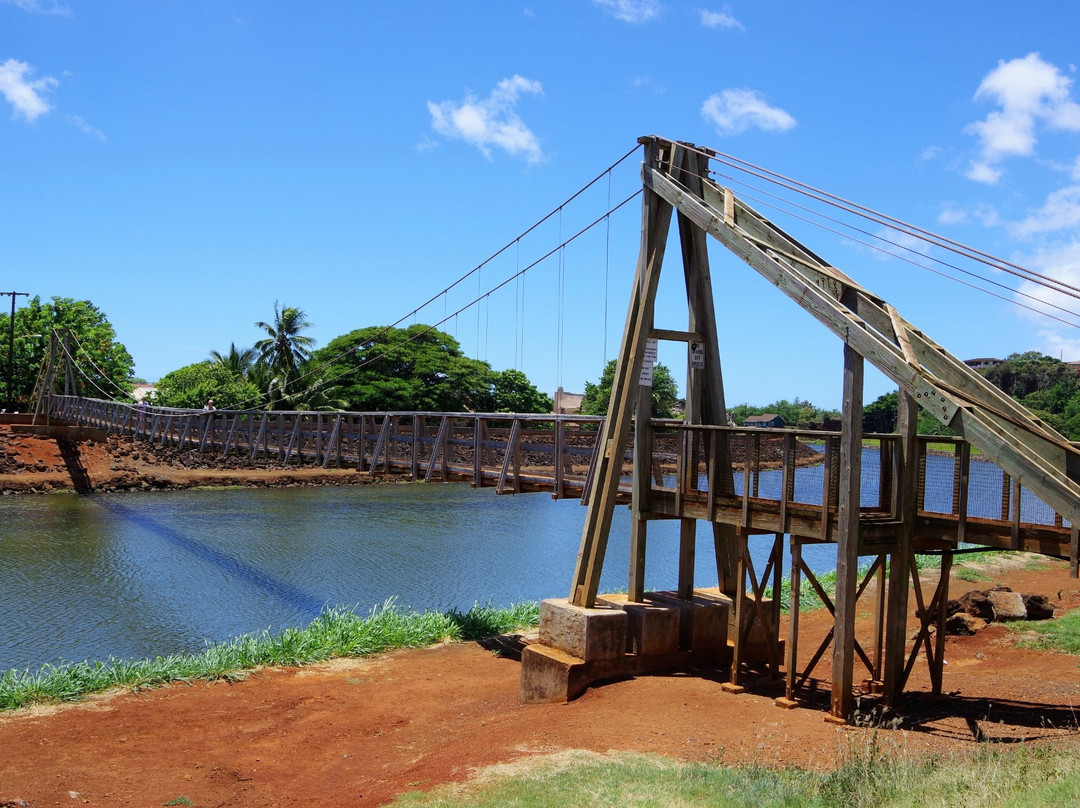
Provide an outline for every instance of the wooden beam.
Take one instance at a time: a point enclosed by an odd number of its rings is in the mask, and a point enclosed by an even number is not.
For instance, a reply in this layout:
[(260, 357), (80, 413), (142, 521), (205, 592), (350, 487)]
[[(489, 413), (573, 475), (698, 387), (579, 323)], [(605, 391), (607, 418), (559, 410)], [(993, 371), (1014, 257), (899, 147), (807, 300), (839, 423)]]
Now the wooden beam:
[[(594, 606), (622, 469), (622, 456), (629, 432), (633, 406), (642, 366), (651, 318), (673, 207), (654, 194), (645, 191), (642, 198), (642, 240), (634, 286), (631, 298), (603, 434), (603, 448), (592, 495), (589, 502), (569, 600), (577, 606)], [(645, 162), (650, 165), (660, 158), (659, 148), (654, 142), (645, 145)]]
[(863, 357), (845, 342), (844, 351), (843, 422), (840, 457), (840, 486), (837, 543), (835, 639), (833, 647), (831, 712), (834, 717), (846, 720), (853, 711), (853, 677), (855, 613), (858, 566), (860, 495), (862, 442)]

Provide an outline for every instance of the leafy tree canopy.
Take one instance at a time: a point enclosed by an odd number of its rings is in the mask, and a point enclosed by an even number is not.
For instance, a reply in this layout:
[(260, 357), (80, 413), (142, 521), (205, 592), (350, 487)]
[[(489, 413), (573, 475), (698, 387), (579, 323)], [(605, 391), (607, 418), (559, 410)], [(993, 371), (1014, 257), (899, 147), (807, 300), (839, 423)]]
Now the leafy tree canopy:
[[(19, 402), (27, 402), (31, 395), (54, 328), (71, 330), (69, 349), (76, 362), (75, 379), (78, 394), (98, 398), (124, 398), (132, 392), (133, 359), (124, 345), (116, 340), (115, 330), (104, 313), (89, 301), (55, 297), (45, 304), (37, 295), (15, 313), (15, 333), (13, 371), (13, 395)], [(6, 343), (12, 317), (8, 314), (0, 316), (0, 344)], [(3, 374), (6, 385), (6, 355)]]
[(255, 385), (234, 373), (224, 364), (205, 361), (183, 367), (166, 374), (157, 382), (155, 395), (152, 403), (159, 406), (200, 409), (205, 405), (208, 399), (213, 399), (217, 409), (235, 409), (254, 408), (262, 399), (261, 392)]
[(519, 371), (494, 372), (488, 363), (465, 356), (456, 340), (450, 335), (422, 324), (415, 324), (403, 329), (374, 326), (358, 329), (336, 338), (312, 355), (313, 364), (329, 363), (324, 375), (337, 389), (337, 396), (347, 404), (349, 410), (452, 411), (488, 412), (493, 411), (550, 412), (551, 399), (538, 392)]
[[(671, 372), (665, 365), (658, 363), (653, 367), (652, 409), (651, 418), (671, 418), (674, 414), (674, 408), (678, 395), (678, 386)], [(581, 413), (592, 415), (607, 415), (618, 360), (610, 360), (604, 368), (598, 383), (586, 382), (584, 395), (581, 406)]]
[(797, 429), (806, 429), (819, 428), (827, 420), (840, 418), (839, 411), (820, 408), (808, 401), (795, 398), (792, 402), (785, 399), (779, 400), (763, 407), (740, 404), (731, 409), (731, 416), (736, 425), (742, 425), (746, 417), (753, 415), (776, 414), (782, 417), (787, 427)]
[(547, 413), (552, 411), (553, 401), (551, 397), (539, 391), (520, 370), (507, 369), (500, 372), (495, 372), (493, 378), (493, 402), (491, 411), (496, 412), (521, 413)]

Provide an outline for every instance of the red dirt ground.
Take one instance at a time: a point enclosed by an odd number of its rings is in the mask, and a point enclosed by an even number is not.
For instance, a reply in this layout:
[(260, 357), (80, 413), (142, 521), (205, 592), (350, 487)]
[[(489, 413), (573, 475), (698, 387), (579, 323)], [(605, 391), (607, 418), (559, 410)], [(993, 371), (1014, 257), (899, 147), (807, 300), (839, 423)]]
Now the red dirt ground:
[[(263, 669), (238, 682), (179, 684), (152, 691), (113, 693), (73, 705), (34, 708), (0, 715), (0, 805), (155, 806), (184, 795), (200, 806), (375, 806), (404, 792), (468, 778), (476, 768), (566, 749), (643, 751), (685, 759), (827, 768), (834, 765), (845, 749), (863, 747), (870, 731), (826, 723), (823, 699), (789, 712), (773, 705), (777, 687), (751, 679), (749, 692), (734, 696), (720, 690), (725, 674), (706, 670), (632, 678), (596, 686), (569, 704), (523, 705), (518, 700), (519, 663), (471, 642), (296, 669)], [(1080, 659), (1065, 654), (1017, 648), (1015, 633), (995, 624), (973, 637), (949, 637), (946, 655), (945, 700), (931, 699), (924, 662), (918, 662), (910, 683), (903, 730), (879, 730), (878, 742), (903, 753), (940, 755), (973, 747), (982, 738), (1010, 744), (1026, 740), (1080, 749), (1080, 723), (1073, 709), (1080, 697)], [(951, 595), (1004, 583), (1017, 591), (1046, 594), (1060, 611), (1080, 606), (1080, 583), (1068, 577), (1068, 564), (1041, 559), (1042, 568), (1031, 569), (1022, 561), (988, 570), (994, 580), (971, 584), (953, 579)], [(827, 614), (804, 612), (801, 657), (807, 660), (827, 628)], [(828, 653), (813, 679), (819, 693), (828, 693)]]

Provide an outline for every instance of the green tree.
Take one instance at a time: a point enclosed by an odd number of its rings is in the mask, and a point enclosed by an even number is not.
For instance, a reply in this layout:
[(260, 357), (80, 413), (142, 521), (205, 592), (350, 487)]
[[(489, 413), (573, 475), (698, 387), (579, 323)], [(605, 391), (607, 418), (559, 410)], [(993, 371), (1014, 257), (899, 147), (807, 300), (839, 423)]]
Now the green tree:
[(296, 307), (282, 306), (275, 302), (274, 320), (271, 324), (260, 320), (255, 325), (264, 331), (267, 336), (255, 343), (254, 348), (258, 355), (258, 361), (271, 368), (272, 378), (271, 387), (277, 391), (271, 395), (271, 405), (279, 408), (283, 397), (292, 396), (299, 388), (293, 389), (297, 382), (298, 370), (311, 356), (314, 340), (303, 332), (313, 325), (302, 310)]
[(527, 413), (549, 413), (553, 407), (553, 401), (551, 397), (539, 391), (520, 370), (508, 369), (494, 374), (492, 412)]
[(235, 343), (231, 343), (229, 352), (225, 354), (215, 351), (210, 351), (210, 364), (222, 365), (235, 375), (241, 378), (246, 378), (257, 361), (257, 353), (254, 348), (237, 349)]
[(421, 324), (415, 324), (405, 329), (374, 326), (358, 329), (338, 337), (312, 355), (314, 363), (328, 363), (327, 378), (341, 389), (341, 396), (351, 410), (452, 411), (490, 411), (495, 403), (495, 376), (488, 363), (466, 357), (462, 352), (459, 344), (451, 335)]
[(262, 399), (261, 391), (250, 382), (236, 375), (225, 365), (205, 361), (183, 367), (166, 374), (156, 383), (156, 393), (152, 403), (160, 406), (195, 409), (201, 409), (209, 399), (213, 399), (218, 409), (246, 409), (256, 407)]
[(821, 408), (808, 401), (796, 398), (792, 401), (782, 399), (765, 406), (753, 406), (745, 403), (732, 407), (731, 414), (734, 424), (741, 425), (749, 415), (779, 414), (787, 427), (797, 429), (810, 429), (819, 428), (824, 421), (839, 418), (839, 411)]
[(1075, 391), (1076, 387), (1076, 375), (1072, 368), (1061, 361), (1035, 351), (1020, 353), (1014, 353), (998, 364), (981, 370), (982, 375), (989, 381), (1007, 394), (1021, 400), (1034, 393), (1049, 390), (1059, 383), (1063, 383)]
[[(678, 394), (678, 386), (669, 369), (665, 365), (657, 363), (653, 369), (652, 406), (651, 418), (673, 418), (673, 410)], [(608, 408), (617, 367), (617, 360), (610, 360), (605, 367), (598, 383), (586, 382), (584, 395), (581, 406), (581, 413), (592, 415), (606, 415)]]
[[(77, 394), (98, 398), (125, 398), (131, 394), (134, 362), (126, 347), (116, 339), (115, 330), (104, 313), (89, 301), (55, 297), (45, 304), (36, 296), (15, 312), (13, 394), (20, 407), (25, 405), (32, 393), (53, 329), (70, 330), (69, 348), (74, 362), (76, 389)], [(0, 342), (5, 342), (10, 328), (10, 314), (0, 316)], [(6, 383), (6, 360), (1, 375)]]
[(879, 397), (869, 404), (864, 406), (862, 427), (865, 433), (893, 433), (897, 430), (898, 408), (898, 391), (892, 391)]

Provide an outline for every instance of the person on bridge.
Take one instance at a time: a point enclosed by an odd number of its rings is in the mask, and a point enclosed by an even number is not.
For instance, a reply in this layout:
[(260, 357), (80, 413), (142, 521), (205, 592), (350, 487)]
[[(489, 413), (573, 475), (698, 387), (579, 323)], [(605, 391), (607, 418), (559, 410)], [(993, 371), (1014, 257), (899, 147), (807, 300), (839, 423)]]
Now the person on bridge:
[(213, 399), (209, 399), (203, 408), (204, 411), (213, 411), (217, 408), (214, 405)]

